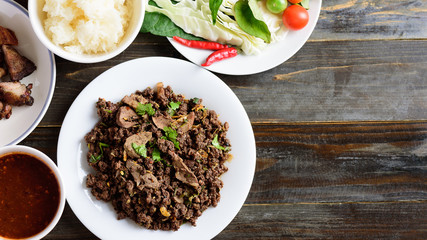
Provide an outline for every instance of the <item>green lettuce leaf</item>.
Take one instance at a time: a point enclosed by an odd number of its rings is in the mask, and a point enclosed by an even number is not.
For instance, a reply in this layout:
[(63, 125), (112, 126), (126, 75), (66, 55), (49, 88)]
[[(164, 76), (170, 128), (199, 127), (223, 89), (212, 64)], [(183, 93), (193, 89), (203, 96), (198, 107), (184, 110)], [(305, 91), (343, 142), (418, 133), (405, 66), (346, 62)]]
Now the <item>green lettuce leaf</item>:
[(253, 36), (263, 39), (265, 42), (270, 43), (271, 39), (271, 34), (267, 26), (264, 22), (257, 19), (254, 16), (247, 0), (240, 0), (236, 2), (234, 7), (235, 15), (236, 20), (241, 29), (247, 33)]
[(142, 33), (149, 33), (160, 36), (168, 37), (179, 36), (179, 37), (191, 40), (203, 40), (203, 39), (187, 33), (180, 28), (171, 21), (168, 17), (163, 14), (156, 12), (145, 12), (144, 21), (141, 30)]
[(214, 26), (216, 23), (216, 22), (218, 11), (223, 1), (224, 0), (209, 0), (209, 7), (211, 11), (212, 18), (212, 22)]

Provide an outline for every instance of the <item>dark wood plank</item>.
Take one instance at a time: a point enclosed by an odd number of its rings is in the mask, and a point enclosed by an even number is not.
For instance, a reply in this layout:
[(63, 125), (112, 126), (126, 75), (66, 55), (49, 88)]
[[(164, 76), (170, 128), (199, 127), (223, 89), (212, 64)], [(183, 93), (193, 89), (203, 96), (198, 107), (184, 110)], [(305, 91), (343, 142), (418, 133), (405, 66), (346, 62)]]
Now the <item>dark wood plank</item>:
[[(363, 41), (329, 42), (309, 42), (291, 59), (275, 68), (263, 73), (246, 76), (228, 76), (218, 74), (234, 91), (244, 106), (252, 122), (315, 121), (346, 121), (427, 119), (427, 65), (427, 40), (415, 40), (411, 41)], [(101, 73), (113, 66), (127, 60), (154, 55), (173, 57), (178, 57), (176, 52), (166, 39), (149, 35), (140, 35), (130, 49), (108, 62), (93, 64), (76, 64), (57, 58), (57, 82), (53, 100), (48, 112), (42, 122), (42, 126), (60, 125), (70, 105), (84, 87)]]
[(252, 122), (312, 121), (348, 121), (426, 119), (427, 115), (426, 107), (427, 51), (427, 41), (346, 41), (344, 42), (323, 42), (307, 43), (294, 57), (275, 68), (263, 73), (243, 77), (225, 76), (220, 76), (233, 90), (241, 100)]
[(245, 205), (229, 226), (214, 239), (248, 239), (252, 240), (259, 239), (425, 239), (427, 235), (427, 202), (421, 200), (420, 202), (372, 203), (313, 204), (287, 204), (265, 205)]
[(311, 203), (315, 202), (380, 201), (427, 200), (427, 122), (395, 122), (335, 123), (318, 123), (270, 125), (254, 125), (257, 148), (257, 169), (247, 203), (283, 203), (302, 202)]
[(55, 228), (44, 238), (45, 240), (52, 239), (57, 239), (82, 240), (99, 239), (95, 235), (88, 230), (79, 220), (72, 211), (69, 205), (66, 204), (63, 215)]
[(41, 151), (51, 158), (55, 162), (57, 162), (57, 147), (58, 139), (60, 128), (56, 127), (37, 127), (29, 136), (19, 143), (19, 145), (23, 145), (30, 146), (37, 149)]
[[(427, 201), (415, 201), (413, 202), (345, 203), (305, 204), (272, 204), (268, 205), (258, 204), (245, 204), (236, 217), (215, 239), (315, 239), (424, 239), (427, 227)], [(98, 239), (83, 226), (67, 206), (63, 216), (57, 226), (45, 239)]]
[(427, 34), (427, 28), (423, 27), (427, 21), (427, 3), (423, 0), (400, 1), (398, 0), (385, 1), (379, 0), (368, 1), (360, 0), (332, 0), (334, 1), (323, 0), (321, 11), (318, 23), (310, 39), (313, 40), (338, 40), (361, 39), (399, 39), (426, 38)]

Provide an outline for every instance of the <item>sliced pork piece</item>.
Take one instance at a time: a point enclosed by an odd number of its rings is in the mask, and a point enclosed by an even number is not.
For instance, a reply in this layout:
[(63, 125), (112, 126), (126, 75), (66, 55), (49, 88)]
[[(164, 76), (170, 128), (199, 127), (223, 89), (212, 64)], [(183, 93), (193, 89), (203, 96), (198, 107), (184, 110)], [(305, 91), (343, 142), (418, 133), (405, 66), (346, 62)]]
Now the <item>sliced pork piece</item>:
[(176, 178), (184, 183), (194, 187), (194, 188), (198, 188), (199, 184), (197, 178), (193, 172), (188, 168), (181, 157), (180, 157), (175, 153), (171, 151), (168, 152), (172, 159), (172, 164), (176, 171), (175, 176)]
[(15, 34), (12, 30), (5, 28), (1, 26), (0, 27), (0, 45), (18, 45), (18, 40)]
[(3, 53), (1, 46), (0, 49), (0, 67), (3, 67), (4, 60), (4, 56)]
[(3, 52), (1, 46), (0, 48), (0, 80), (3, 76), (7, 75), (7, 72), (5, 68), (4, 67), (4, 57)]
[(168, 103), (168, 99), (165, 93), (165, 89), (162, 87), (164, 86), (162, 82), (160, 82), (156, 84), (156, 86), (157, 100), (158, 100), (160, 105), (166, 107)]
[(29, 75), (36, 70), (36, 66), (35, 65), (32, 61), (25, 57), (19, 54), (19, 52), (12, 47), (8, 45), (2, 45), (2, 49), (4, 54), (4, 57), (9, 74), (12, 81), (18, 81), (25, 77)]
[(0, 67), (0, 78), (1, 78), (7, 74), (6, 70), (4, 68)]
[(160, 129), (164, 129), (166, 127), (170, 126), (170, 125), (172, 122), (173, 121), (170, 116), (159, 115), (155, 117), (152, 117), (153, 122), (156, 126), (156, 127)]
[(195, 114), (194, 112), (190, 112), (187, 116), (184, 117), (182, 121), (183, 121), (182, 125), (180, 127), (179, 126), (177, 130), (179, 134), (182, 134), (190, 130), (193, 125), (195, 118)]
[(139, 122), (135, 121), (140, 118), (139, 117), (135, 112), (134, 110), (127, 106), (124, 106), (120, 107), (116, 116), (116, 122), (120, 127), (129, 128), (137, 124)]
[(138, 105), (138, 103), (145, 104), (148, 102), (143, 96), (134, 94), (132, 94), (129, 96), (126, 95), (122, 100), (122, 102), (128, 105), (134, 109), (137, 109)]
[(32, 96), (31, 95), (32, 84), (28, 84), (28, 86), (19, 82), (0, 82), (0, 101), (4, 101), (3, 102), (11, 105), (18, 106), (26, 105), (30, 106), (33, 104), (34, 100)]
[(138, 146), (146, 144), (147, 142), (151, 140), (152, 136), (152, 133), (150, 132), (139, 132), (141, 133), (134, 134), (127, 138), (124, 144), (124, 148), (126, 152), (129, 157), (137, 159), (142, 157), (136, 152), (132, 146), (133, 143), (137, 145)]
[(126, 166), (129, 170), (135, 181), (137, 188), (141, 190), (145, 187), (156, 189), (160, 187), (160, 184), (157, 179), (152, 173), (148, 172), (144, 174), (142, 174), (143, 170), (143, 167), (138, 164), (137, 162), (130, 160), (126, 161)]
[(9, 104), (5, 103), (4, 104), (1, 100), (0, 102), (0, 120), (4, 118), (6, 119), (10, 118), (10, 117), (12, 113), (12, 108)]

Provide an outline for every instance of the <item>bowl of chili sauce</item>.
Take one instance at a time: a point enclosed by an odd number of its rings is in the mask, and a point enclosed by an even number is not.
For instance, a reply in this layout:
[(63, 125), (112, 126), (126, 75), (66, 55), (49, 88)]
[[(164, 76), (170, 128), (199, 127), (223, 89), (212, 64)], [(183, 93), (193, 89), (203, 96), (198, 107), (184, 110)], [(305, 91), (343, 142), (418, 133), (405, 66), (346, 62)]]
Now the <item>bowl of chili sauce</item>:
[(15, 145), (0, 148), (0, 235), (0, 239), (40, 239), (47, 235), (55, 226), (58, 222), (64, 209), (65, 203), (65, 197), (64, 186), (58, 169), (56, 165), (48, 156), (36, 149), (26, 146)]

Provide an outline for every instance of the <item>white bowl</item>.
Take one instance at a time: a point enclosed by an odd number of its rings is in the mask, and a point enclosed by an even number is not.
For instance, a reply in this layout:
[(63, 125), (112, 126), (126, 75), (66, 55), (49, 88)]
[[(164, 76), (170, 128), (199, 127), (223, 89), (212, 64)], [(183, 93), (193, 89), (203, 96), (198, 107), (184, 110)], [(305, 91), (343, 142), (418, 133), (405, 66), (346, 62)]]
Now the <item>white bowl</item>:
[[(60, 197), (58, 209), (54, 217), (47, 227), (39, 233), (28, 238), (25, 239), (32, 240), (41, 239), (47, 235), (56, 225), (61, 217), (64, 209), (65, 203), (65, 190), (63, 181), (60, 173), (55, 163), (46, 155), (40, 151), (36, 149), (30, 147), (19, 145), (13, 145), (11, 146), (0, 147), (0, 156), (10, 153), (25, 153), (33, 156), (40, 160), (44, 163), (51, 169), (55, 176), (57, 180), (59, 185), (59, 189)], [(1, 235), (0, 239), (2, 239)]]
[(63, 58), (74, 62), (85, 63), (92, 63), (104, 61), (113, 58), (125, 50), (136, 38), (142, 26), (145, 12), (145, 8), (146, 0), (133, 0), (132, 15), (129, 25), (121, 41), (116, 48), (108, 52), (95, 54), (80, 54), (68, 52), (61, 47), (53, 43), (46, 35), (44, 30), (42, 21), (46, 18), (46, 14), (43, 10), (45, 0), (28, 0), (28, 7), (29, 15), (32, 27), (39, 40), (50, 50), (57, 55)]

